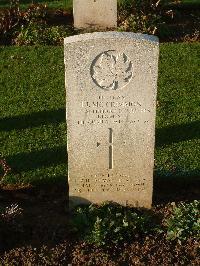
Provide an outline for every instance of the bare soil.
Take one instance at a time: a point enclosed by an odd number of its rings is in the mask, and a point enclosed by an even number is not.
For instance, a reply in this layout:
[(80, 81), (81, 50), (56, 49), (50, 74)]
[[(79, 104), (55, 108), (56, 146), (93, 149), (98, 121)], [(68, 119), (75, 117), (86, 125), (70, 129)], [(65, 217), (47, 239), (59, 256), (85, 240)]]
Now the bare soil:
[[(78, 238), (69, 225), (69, 221), (70, 215), (67, 210), (67, 191), (66, 184), (56, 184), (52, 186), (45, 186), (40, 188), (28, 186), (24, 187), (12, 186), (2, 186), (0, 189), (0, 209), (15, 203), (22, 209), (22, 214), (15, 224), (9, 223), (2, 233), (0, 227), (0, 265), (66, 265), (70, 264), (75, 265), (175, 265), (200, 265), (200, 243), (193, 239), (188, 239), (185, 243), (180, 243), (176, 241), (172, 242), (166, 240), (165, 235), (152, 235), (142, 238), (136, 236), (131, 242), (118, 246), (113, 246), (109, 248), (100, 248), (86, 243)], [(194, 199), (200, 199), (200, 194), (199, 177), (186, 182), (180, 182), (176, 183), (174, 179), (163, 181), (154, 180), (154, 201), (152, 211), (162, 219), (170, 214), (174, 203), (181, 201), (188, 202)]]
[[(166, 21), (167, 29), (165, 33), (157, 31), (155, 34), (159, 36), (161, 42), (193, 42), (200, 41), (200, 5), (183, 7), (176, 5), (178, 6), (172, 6), (172, 10), (173, 16)], [(53, 25), (65, 25), (72, 29), (73, 33), (73, 16), (72, 12), (68, 12), (61, 10), (49, 10), (47, 21), (48, 24)]]

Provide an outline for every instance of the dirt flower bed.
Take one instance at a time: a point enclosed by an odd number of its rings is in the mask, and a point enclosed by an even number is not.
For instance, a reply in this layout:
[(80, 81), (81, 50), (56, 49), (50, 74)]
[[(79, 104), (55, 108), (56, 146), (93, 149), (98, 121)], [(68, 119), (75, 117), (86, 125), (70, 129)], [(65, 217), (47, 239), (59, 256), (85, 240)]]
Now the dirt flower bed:
[[(158, 36), (161, 42), (195, 42), (200, 40), (200, 5), (195, 5), (187, 6), (175, 4), (173, 5), (163, 3), (166, 1), (133, 1), (132, 4), (125, 4), (118, 7), (118, 30), (120, 31), (139, 32)], [(30, 5), (27, 9), (22, 10), (17, 0), (13, 0), (10, 9), (0, 8), (0, 44), (3, 45), (63, 45), (63, 38), (68, 36), (85, 32), (73, 28), (73, 15), (72, 10), (53, 9), (49, 9), (47, 5), (35, 4)]]
[(77, 243), (73, 246), (68, 242), (66, 241), (51, 248), (44, 246), (40, 248), (34, 248), (30, 246), (27, 247), (17, 248), (5, 253), (1, 258), (0, 261), (3, 265), (65, 265), (69, 264), (76, 265), (150, 265), (199, 265), (199, 242), (190, 239), (183, 245), (173, 243), (172, 244), (162, 239), (148, 238), (142, 242), (138, 241), (120, 247), (114, 250), (105, 250), (83, 243)]
[[(190, 237), (183, 241), (167, 239), (165, 231), (157, 234), (152, 233), (145, 235), (136, 235), (129, 241), (106, 246), (98, 246), (80, 238), (79, 234), (75, 233), (70, 223), (70, 216), (67, 210), (66, 191), (65, 184), (41, 188), (9, 186), (0, 187), (0, 207), (3, 213), (8, 215), (7, 226), (3, 228), (3, 233), (0, 227), (0, 265), (65, 265), (69, 264), (76, 265), (195, 265), (199, 265), (200, 244), (198, 237)], [(168, 189), (163, 187), (159, 184), (155, 184), (156, 187), (154, 199), (154, 205), (151, 212), (158, 217), (160, 223), (170, 216), (174, 207), (181, 200), (183, 204), (191, 202), (194, 199), (198, 199), (200, 194), (196, 187), (196, 183), (187, 187), (187, 193), (185, 186), (177, 186), (175, 191), (171, 190), (171, 199), (167, 202), (164, 201)]]

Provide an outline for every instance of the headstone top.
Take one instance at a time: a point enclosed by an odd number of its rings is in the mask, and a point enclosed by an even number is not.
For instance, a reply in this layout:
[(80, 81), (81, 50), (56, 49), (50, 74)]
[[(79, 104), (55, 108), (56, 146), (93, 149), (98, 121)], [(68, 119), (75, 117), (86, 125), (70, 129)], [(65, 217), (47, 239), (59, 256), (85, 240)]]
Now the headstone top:
[(152, 42), (158, 45), (159, 45), (159, 40), (157, 36), (144, 34), (128, 32), (121, 32), (109, 31), (107, 32), (97, 32), (82, 34), (71, 36), (64, 39), (64, 44), (70, 43), (77, 42), (81, 41), (82, 42), (89, 40), (98, 39), (112, 39), (110, 38), (117, 39), (123, 38), (124, 39), (128, 39), (140, 41), (145, 41)]

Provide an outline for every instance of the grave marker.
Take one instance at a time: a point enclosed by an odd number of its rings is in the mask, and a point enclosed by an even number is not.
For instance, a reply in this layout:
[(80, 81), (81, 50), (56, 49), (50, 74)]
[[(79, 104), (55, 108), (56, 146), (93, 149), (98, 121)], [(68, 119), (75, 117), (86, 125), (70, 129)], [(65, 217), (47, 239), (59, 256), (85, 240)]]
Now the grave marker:
[(90, 33), (66, 38), (64, 47), (65, 53), (65, 70), (67, 99), (68, 171), (70, 204), (79, 204), (87, 201), (97, 203), (105, 201), (113, 201), (124, 205), (129, 204), (135, 206), (150, 208), (152, 200), (154, 154), (157, 79), (158, 69), (159, 44), (157, 37), (140, 34), (111, 32), (103, 33)]
[(117, 26), (117, 0), (73, 0), (74, 25), (75, 28), (98, 28), (102, 29), (111, 28), (116, 28)]

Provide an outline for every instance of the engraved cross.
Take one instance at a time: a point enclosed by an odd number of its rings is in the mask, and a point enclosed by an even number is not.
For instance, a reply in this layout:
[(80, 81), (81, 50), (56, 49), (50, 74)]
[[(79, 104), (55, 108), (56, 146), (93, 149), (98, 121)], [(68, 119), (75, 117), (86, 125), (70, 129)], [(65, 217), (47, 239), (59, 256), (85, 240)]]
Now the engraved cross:
[(113, 169), (113, 129), (111, 128), (109, 128), (109, 169)]

